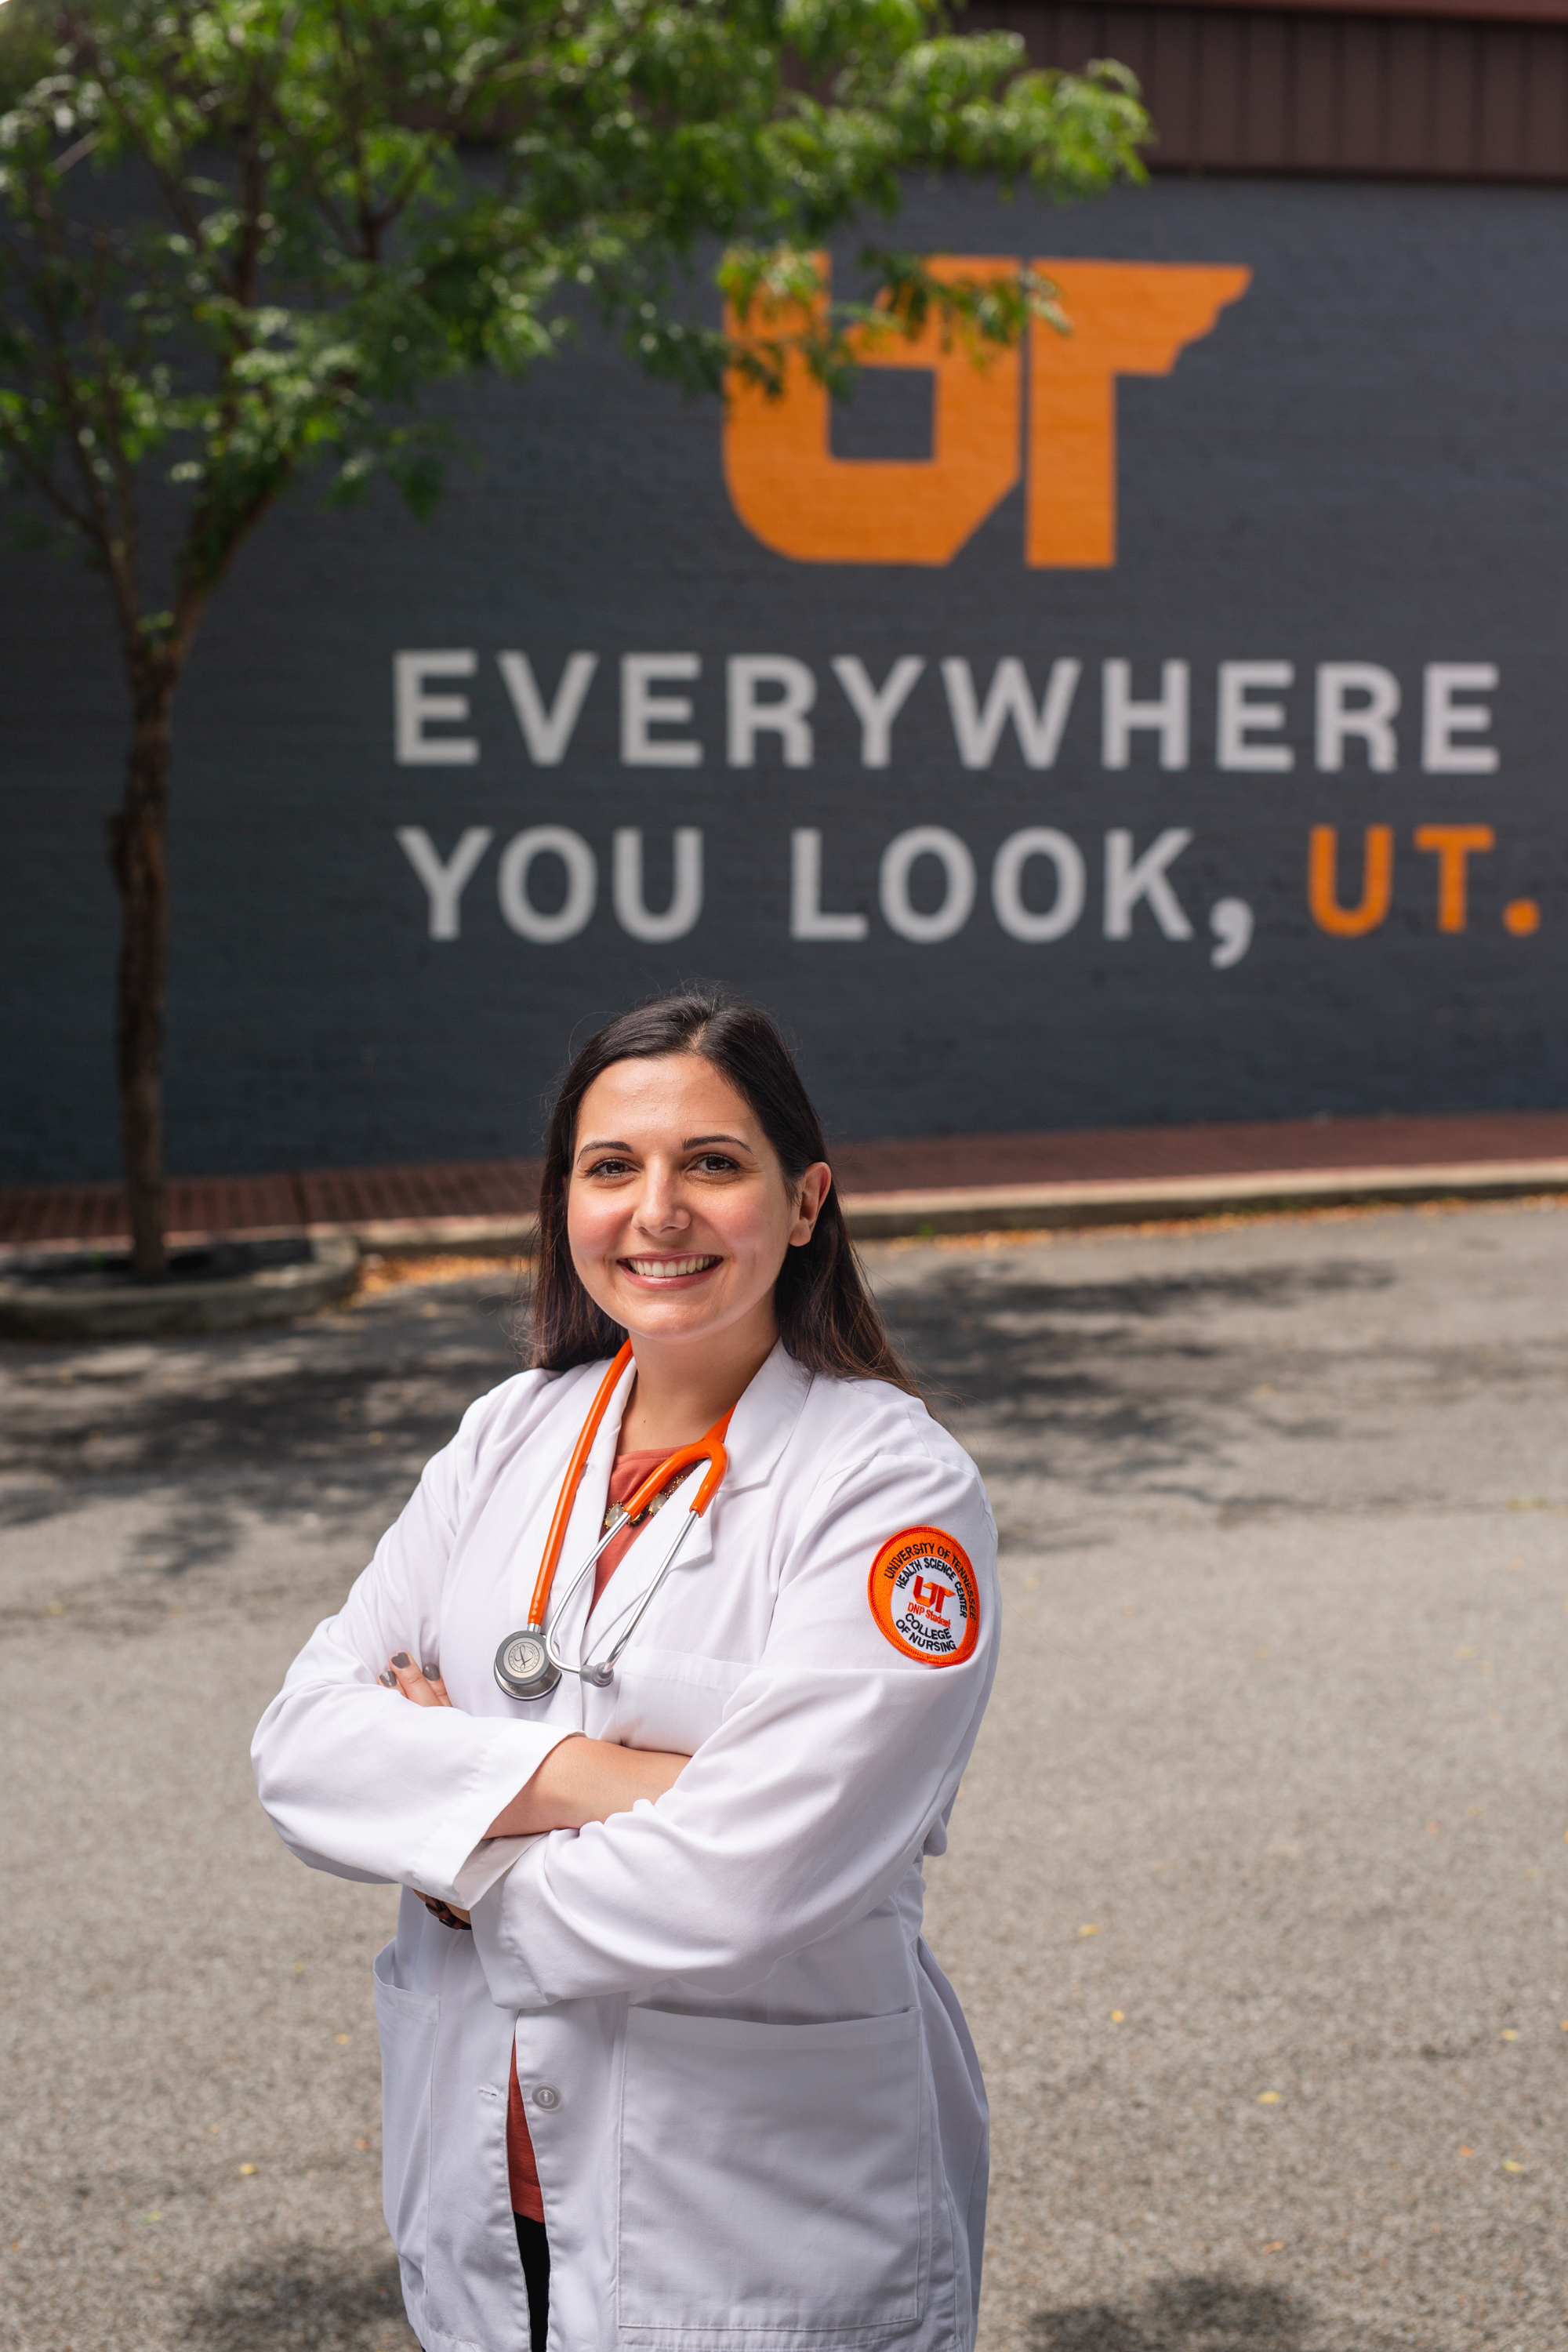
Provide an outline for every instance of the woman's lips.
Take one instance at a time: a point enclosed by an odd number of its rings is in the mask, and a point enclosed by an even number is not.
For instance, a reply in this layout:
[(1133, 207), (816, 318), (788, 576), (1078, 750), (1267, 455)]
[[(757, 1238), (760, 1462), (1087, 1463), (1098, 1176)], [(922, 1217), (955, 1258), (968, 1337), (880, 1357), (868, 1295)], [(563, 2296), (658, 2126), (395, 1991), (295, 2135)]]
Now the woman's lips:
[(693, 1255), (676, 1258), (628, 1257), (618, 1261), (624, 1269), (646, 1280), (668, 1282), (688, 1278), (707, 1273), (721, 1262), (717, 1255)]

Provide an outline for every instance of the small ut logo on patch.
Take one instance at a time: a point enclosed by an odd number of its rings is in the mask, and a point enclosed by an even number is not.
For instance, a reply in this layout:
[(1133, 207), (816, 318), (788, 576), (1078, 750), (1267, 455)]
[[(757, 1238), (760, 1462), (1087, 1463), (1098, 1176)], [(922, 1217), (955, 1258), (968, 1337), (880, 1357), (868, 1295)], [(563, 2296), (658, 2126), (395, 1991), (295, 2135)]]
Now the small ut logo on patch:
[[(1222, 310), (1246, 293), (1252, 273), (1245, 267), (1044, 260), (1034, 265), (1056, 284), (1073, 331), (1065, 336), (1044, 321), (1031, 321), (1022, 349), (998, 350), (981, 365), (956, 339), (944, 351), (940, 322), (932, 320), (917, 339), (880, 338), (857, 354), (866, 367), (927, 369), (934, 378), (931, 457), (914, 461), (835, 458), (830, 449), (831, 399), (797, 354), (787, 360), (784, 394), (774, 401), (737, 375), (730, 383), (722, 440), (725, 481), (734, 510), (756, 538), (779, 553), (801, 562), (946, 564), (1025, 475), (1025, 559), (1031, 567), (1109, 568), (1116, 562), (1116, 382), (1121, 375), (1167, 375), (1183, 349), (1211, 331)], [(938, 256), (927, 266), (949, 278), (1016, 269), (1016, 257)]]

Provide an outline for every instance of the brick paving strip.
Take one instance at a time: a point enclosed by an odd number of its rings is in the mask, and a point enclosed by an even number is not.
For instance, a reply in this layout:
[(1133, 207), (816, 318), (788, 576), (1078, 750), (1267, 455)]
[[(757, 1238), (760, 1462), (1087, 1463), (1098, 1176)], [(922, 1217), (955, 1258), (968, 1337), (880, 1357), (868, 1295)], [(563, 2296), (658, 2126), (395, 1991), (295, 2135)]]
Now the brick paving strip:
[[(841, 1144), (832, 1156), (852, 1230), (860, 1237), (1134, 1223), (1267, 1208), (1450, 1198), (1500, 1198), (1568, 1190), (1568, 1111), (1323, 1119), (996, 1136), (959, 1136)], [(519, 1160), (466, 1164), (405, 1166), (174, 1180), (168, 1188), (171, 1238), (183, 1244), (208, 1238), (350, 1233), (365, 1250), (391, 1254), (527, 1250), (533, 1241), (540, 1162)], [(121, 1187), (111, 1183), (0, 1189), (0, 1250), (118, 1244), (127, 1238)]]

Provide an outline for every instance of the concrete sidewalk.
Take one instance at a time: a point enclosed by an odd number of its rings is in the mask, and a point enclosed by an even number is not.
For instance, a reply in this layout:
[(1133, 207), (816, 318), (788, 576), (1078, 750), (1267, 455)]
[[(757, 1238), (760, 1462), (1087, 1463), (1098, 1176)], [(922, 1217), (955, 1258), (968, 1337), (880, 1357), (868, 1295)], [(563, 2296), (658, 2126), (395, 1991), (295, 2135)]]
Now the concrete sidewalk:
[[(1528, 1112), (1453, 1117), (1348, 1118), (994, 1136), (958, 1136), (829, 1145), (851, 1229), (859, 1237), (1134, 1223), (1272, 1207), (1456, 1198), (1500, 1198), (1568, 1190), (1568, 1113)], [(171, 1237), (182, 1243), (225, 1235), (344, 1233), (381, 1254), (527, 1252), (534, 1238), (540, 1162), (521, 1160), (174, 1180), (168, 1191)], [(124, 1242), (127, 1229), (119, 1185), (26, 1187), (0, 1192), (0, 1251)]]
[[(1005, 1633), (995, 1695), (929, 1891), (927, 1933), (965, 2003), (990, 2086), (994, 2158), (981, 2352), (1567, 2352), (1568, 1768), (1562, 1694), (1568, 1665), (1568, 1208), (1551, 1203), (1042, 1238), (869, 1245), (872, 1279), (934, 1403), (983, 1466), (1000, 1528)], [(10, 1680), (0, 1726), (7, 2067), (0, 2080), (0, 2293), (6, 2352), (412, 2352), (379, 2210), (377, 2063), (369, 1962), (391, 1919), (391, 1893), (301, 1869), (259, 1814), (246, 1759), (250, 1728), (307, 1632), (341, 1597), (470, 1398), (511, 1370), (504, 1267), (439, 1286), (405, 1279), (283, 1332), (114, 1348), (0, 1345), (0, 1589)]]

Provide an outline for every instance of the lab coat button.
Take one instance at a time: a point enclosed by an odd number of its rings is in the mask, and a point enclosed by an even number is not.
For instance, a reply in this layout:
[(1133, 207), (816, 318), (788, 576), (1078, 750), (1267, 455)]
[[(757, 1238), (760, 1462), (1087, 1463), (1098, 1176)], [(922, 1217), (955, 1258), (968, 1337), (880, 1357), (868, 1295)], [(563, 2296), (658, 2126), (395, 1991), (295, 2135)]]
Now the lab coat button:
[(532, 2099), (537, 2107), (548, 2111), (553, 2111), (561, 2105), (562, 2098), (559, 2090), (550, 2084), (539, 2084), (532, 2091)]

